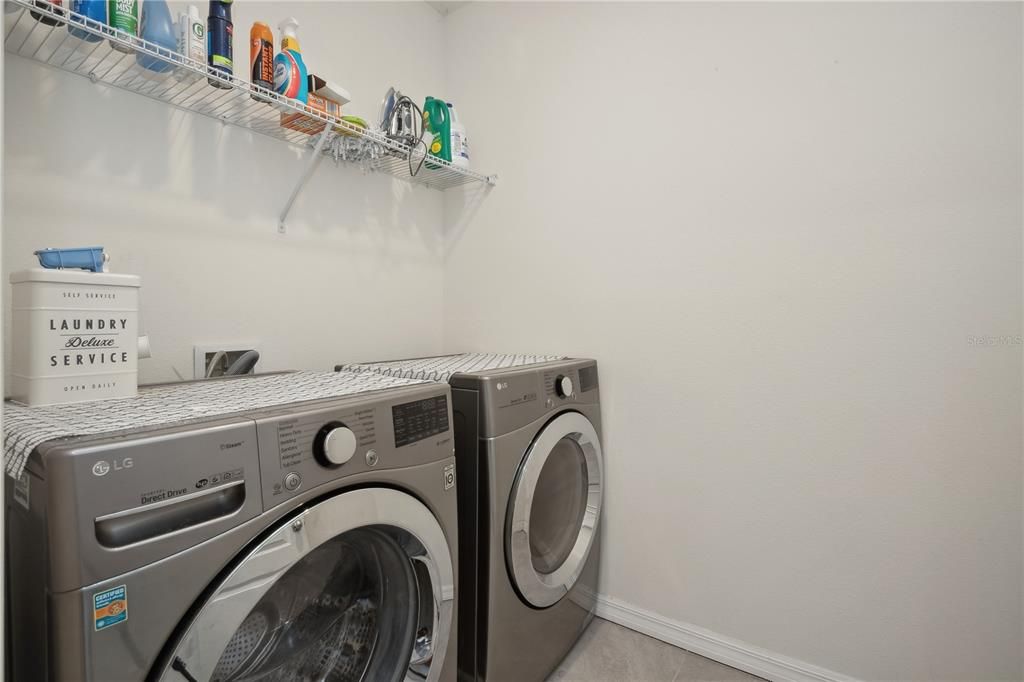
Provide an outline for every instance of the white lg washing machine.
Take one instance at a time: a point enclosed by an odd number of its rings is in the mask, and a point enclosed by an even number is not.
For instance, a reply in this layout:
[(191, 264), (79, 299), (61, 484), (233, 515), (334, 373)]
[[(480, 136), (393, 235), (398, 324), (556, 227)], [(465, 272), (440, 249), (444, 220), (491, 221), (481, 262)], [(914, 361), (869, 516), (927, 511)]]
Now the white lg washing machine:
[(304, 387), (324, 383), (304, 372), (293, 379), (241, 378), (198, 388), (165, 388), (168, 409), (202, 409), (212, 391), (230, 392), (243, 404), (255, 393), (298, 393), (298, 398), (275, 406), (182, 424), (44, 442), (32, 451), (21, 480), (8, 483), (8, 561), (12, 680), (46, 680), (206, 682), (213, 680), (452, 681), (456, 678), (456, 605), (457, 517), (450, 389), (445, 383), (385, 382), (329, 374), (350, 396), (304, 401)]
[(452, 388), (457, 460), (459, 469), (460, 593), (459, 679), (467, 681), (541, 682), (556, 668), (594, 616), (599, 569), (599, 528), (604, 480), (597, 365), (593, 360), (485, 354), (460, 355), (344, 366), (348, 371), (371, 371), (399, 377), (428, 377), (449, 382)]

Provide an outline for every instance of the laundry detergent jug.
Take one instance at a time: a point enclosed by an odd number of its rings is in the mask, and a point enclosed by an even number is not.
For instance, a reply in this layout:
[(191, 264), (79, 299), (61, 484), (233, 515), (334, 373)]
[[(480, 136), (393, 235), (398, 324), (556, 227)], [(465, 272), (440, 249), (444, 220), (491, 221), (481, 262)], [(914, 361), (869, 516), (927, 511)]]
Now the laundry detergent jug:
[[(423, 129), (429, 135), (428, 145), (429, 155), (446, 161), (451, 162), (451, 132), (449, 111), (446, 103), (442, 100), (427, 96), (423, 108)], [(433, 169), (442, 167), (438, 164), (432, 164), (427, 160), (427, 167)]]

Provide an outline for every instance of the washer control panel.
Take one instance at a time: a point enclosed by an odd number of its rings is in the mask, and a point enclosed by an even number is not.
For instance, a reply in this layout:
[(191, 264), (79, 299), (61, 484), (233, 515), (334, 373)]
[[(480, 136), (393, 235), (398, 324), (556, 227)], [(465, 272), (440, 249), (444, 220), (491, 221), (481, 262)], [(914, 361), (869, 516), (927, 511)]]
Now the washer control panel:
[(314, 407), (256, 420), (264, 508), (270, 508), (290, 498), (337, 479), (361, 473), (415, 465), (440, 460), (452, 456), (455, 447), (451, 431), (450, 392), (446, 385), (431, 384), (410, 388), (320, 402)]
[(448, 402), (446, 396), (436, 396), (398, 405), (392, 406), (392, 415), (395, 439), (395, 445), (399, 447), (425, 439), (448, 430), (450, 423), (448, 416)]

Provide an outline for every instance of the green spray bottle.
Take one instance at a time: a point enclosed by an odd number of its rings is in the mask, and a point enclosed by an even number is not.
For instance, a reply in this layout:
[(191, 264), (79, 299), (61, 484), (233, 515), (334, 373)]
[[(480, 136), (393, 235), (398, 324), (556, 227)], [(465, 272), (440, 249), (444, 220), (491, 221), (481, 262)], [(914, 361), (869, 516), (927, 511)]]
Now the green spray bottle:
[[(423, 109), (423, 129), (431, 134), (431, 139), (429, 143), (429, 155), (451, 162), (452, 158), (451, 151), (451, 137), (450, 120), (448, 108), (444, 101), (428, 96), (425, 101)], [(428, 160), (426, 164), (428, 168), (435, 169), (441, 167), (437, 164), (431, 164)]]

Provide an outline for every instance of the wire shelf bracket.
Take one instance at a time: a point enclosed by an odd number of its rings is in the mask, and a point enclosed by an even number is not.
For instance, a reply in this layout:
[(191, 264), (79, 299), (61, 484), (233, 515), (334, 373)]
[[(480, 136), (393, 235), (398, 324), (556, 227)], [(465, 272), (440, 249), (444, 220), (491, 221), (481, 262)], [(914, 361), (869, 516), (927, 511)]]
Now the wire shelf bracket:
[(280, 235), (286, 233), (286, 219), (294, 203), (301, 191), (323, 159), (323, 151), (325, 146), (336, 134), (331, 128), (327, 128), (321, 133), (304, 170), (293, 189), (280, 215), (278, 223), (278, 231)]

